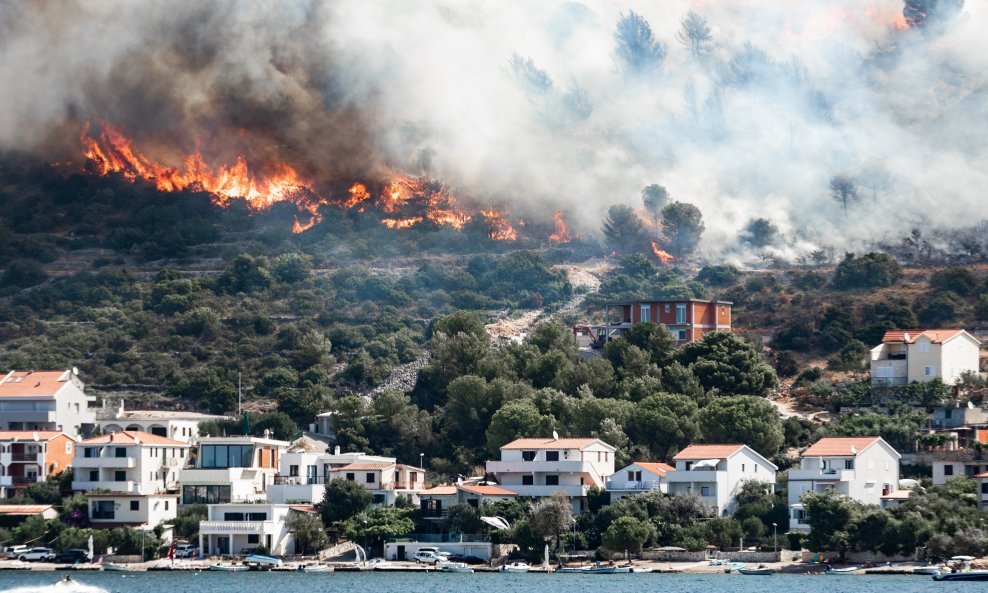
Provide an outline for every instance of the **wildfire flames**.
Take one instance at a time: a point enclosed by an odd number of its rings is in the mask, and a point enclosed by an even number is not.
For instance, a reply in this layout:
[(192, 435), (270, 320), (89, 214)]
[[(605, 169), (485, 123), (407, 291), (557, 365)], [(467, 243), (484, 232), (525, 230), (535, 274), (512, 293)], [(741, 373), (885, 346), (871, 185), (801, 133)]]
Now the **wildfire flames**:
[(664, 264), (668, 264), (674, 261), (675, 257), (660, 248), (656, 242), (652, 240), (651, 245), (654, 255)]
[(118, 129), (108, 123), (101, 123), (101, 131), (93, 138), (88, 122), (83, 129), (81, 138), (88, 167), (98, 174), (119, 173), (126, 179), (133, 181), (140, 179), (153, 183), (159, 190), (170, 192), (192, 189), (209, 192), (217, 204), (224, 206), (233, 198), (244, 198), (254, 211), (266, 208), (277, 202), (290, 200), (310, 214), (310, 222), (303, 224), (296, 219), (293, 232), (302, 232), (319, 221), (318, 202), (310, 185), (299, 177), (296, 171), (285, 163), (279, 163), (272, 167), (273, 173), (263, 177), (254, 174), (243, 155), (238, 156), (234, 165), (213, 167), (206, 163), (198, 149), (186, 157), (182, 168), (169, 167), (153, 161), (135, 148), (132, 141)]
[(549, 236), (551, 240), (558, 243), (567, 243), (571, 241), (571, 235), (563, 217), (563, 212), (560, 210), (556, 210), (553, 214), (555, 228), (555, 232)]

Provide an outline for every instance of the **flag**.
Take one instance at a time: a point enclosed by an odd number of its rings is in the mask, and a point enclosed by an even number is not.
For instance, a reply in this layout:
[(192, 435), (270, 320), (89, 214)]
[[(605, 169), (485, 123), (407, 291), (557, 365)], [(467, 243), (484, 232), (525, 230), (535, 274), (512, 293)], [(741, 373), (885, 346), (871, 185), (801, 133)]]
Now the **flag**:
[(175, 553), (176, 547), (176, 543), (173, 541), (170, 546), (168, 553), (168, 557), (170, 560), (174, 560)]

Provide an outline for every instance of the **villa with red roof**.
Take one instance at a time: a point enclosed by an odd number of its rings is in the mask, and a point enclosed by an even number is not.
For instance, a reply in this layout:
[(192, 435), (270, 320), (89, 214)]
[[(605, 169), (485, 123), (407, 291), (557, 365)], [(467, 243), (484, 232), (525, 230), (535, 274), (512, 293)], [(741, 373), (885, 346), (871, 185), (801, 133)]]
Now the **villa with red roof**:
[(617, 471), (607, 480), (606, 488), (610, 495), (611, 501), (615, 501), (625, 497), (650, 491), (668, 492), (668, 482), (666, 478), (667, 474), (675, 471), (675, 467), (664, 463), (652, 462), (635, 462)]
[(790, 531), (806, 531), (810, 529), (801, 499), (806, 492), (821, 492), (831, 488), (844, 495), (866, 504), (880, 505), (898, 490), (900, 454), (880, 437), (824, 437), (801, 453), (800, 467), (789, 470), (788, 502), (790, 510)]
[(916, 382), (927, 382), (937, 378), (949, 385), (959, 382), (964, 373), (979, 373), (979, 341), (963, 329), (929, 329), (925, 330), (890, 330), (885, 333), (881, 344), (872, 349), (870, 358), (871, 382), (876, 385), (903, 385)]
[(495, 485), (489, 485), (460, 483), (458, 484), (436, 486), (418, 493), (420, 503), (421, 515), (423, 519), (437, 521), (447, 516), (449, 508), (456, 505), (466, 504), (479, 509), (485, 501), (492, 501), (509, 500), (515, 498), (518, 494)]
[(775, 483), (777, 466), (746, 445), (740, 444), (698, 444), (689, 446), (674, 456), (676, 471), (667, 473), (668, 495), (692, 493), (713, 506), (718, 516), (730, 516), (737, 507), (736, 496), (744, 483), (750, 481), (763, 482), (768, 490)]
[(75, 439), (84, 434), (89, 434), (95, 422), (95, 411), (90, 409), (90, 404), (96, 399), (85, 394), (83, 385), (74, 369), (50, 371), (10, 371), (4, 374), (0, 371), (0, 430), (60, 431)]
[(614, 473), (614, 454), (617, 448), (597, 438), (521, 438), (506, 444), (500, 448), (501, 460), (486, 462), (486, 471), (495, 478), (502, 488), (520, 496), (549, 497), (561, 492), (569, 497), (575, 514), (587, 511), (587, 490), (591, 487), (605, 488), (605, 479)]
[(0, 499), (12, 498), (18, 489), (36, 482), (43, 482), (50, 475), (58, 474), (71, 466), (74, 453), (75, 439), (59, 431), (35, 431), (27, 430), (15, 431), (5, 430), (0, 432)]

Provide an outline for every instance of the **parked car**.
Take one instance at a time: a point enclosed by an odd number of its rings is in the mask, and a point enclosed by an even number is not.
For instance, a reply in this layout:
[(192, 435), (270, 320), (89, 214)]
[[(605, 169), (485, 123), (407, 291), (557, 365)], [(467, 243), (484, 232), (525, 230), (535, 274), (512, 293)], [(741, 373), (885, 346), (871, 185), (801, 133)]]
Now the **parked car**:
[(174, 553), (174, 558), (178, 559), (187, 558), (196, 558), (199, 552), (198, 547), (192, 544), (181, 544), (176, 546)]
[(43, 547), (35, 547), (23, 552), (18, 555), (18, 559), (21, 561), (50, 561), (55, 558), (55, 554), (52, 549)]
[(91, 561), (87, 550), (81, 549), (70, 549), (58, 554), (54, 557), (54, 563), (65, 563), (69, 564), (86, 563)]
[(15, 545), (11, 546), (7, 546), (2, 549), (3, 557), (7, 559), (14, 559), (18, 558), (20, 554), (25, 552), (31, 549), (27, 546), (23, 545)]
[(431, 551), (417, 550), (413, 557), (413, 558), (416, 563), (427, 564), (436, 564), (437, 562), (444, 561), (445, 557)]

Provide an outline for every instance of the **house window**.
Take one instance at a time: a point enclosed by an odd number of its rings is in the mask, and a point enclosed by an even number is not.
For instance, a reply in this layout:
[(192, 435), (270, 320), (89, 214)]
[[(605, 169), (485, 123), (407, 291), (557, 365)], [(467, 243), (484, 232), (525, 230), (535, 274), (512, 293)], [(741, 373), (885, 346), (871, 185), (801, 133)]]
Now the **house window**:
[(676, 323), (679, 324), (686, 323), (686, 304), (676, 304)]
[(650, 315), (651, 307), (647, 304), (640, 304), (640, 322), (651, 322)]
[(259, 544), (259, 534), (248, 534), (247, 537), (247, 543), (250, 544)]
[(224, 515), (224, 522), (237, 522), (245, 520), (245, 514), (241, 512), (225, 512)]
[(132, 500), (131, 502), (130, 500), (130, 510), (133, 511), (139, 511), (140, 509), (140, 501), (136, 500)]
[(86, 447), (83, 449), (84, 453), (83, 454), (84, 458), (94, 458), (99, 457), (99, 449), (94, 447)]
[(369, 484), (371, 484), (375, 482), (375, 473), (373, 472), (367, 472), (365, 478), (365, 482)]
[(806, 518), (805, 510), (801, 509), (793, 509), (793, 518), (797, 520), (797, 522), (804, 523)]
[(550, 486), (559, 486), (559, 476), (554, 474), (547, 474), (545, 477), (545, 485)]
[(954, 468), (952, 464), (945, 464), (944, 467), (944, 475), (947, 476), (952, 476), (954, 473)]
[(418, 476), (417, 472), (410, 472), (409, 475), (409, 479), (410, 485), (412, 485), (418, 482)]
[(170, 510), (169, 509), (170, 502), (166, 500), (165, 502), (164, 500), (164, 510), (166, 511)]
[(97, 519), (115, 519), (115, 505), (113, 501), (95, 501), (93, 504), (93, 511), (92, 518)]
[(664, 307), (664, 311), (665, 313), (669, 313), (670, 311), (670, 306), (669, 304), (665, 304)]
[(981, 493), (984, 494), (988, 494), (988, 481), (983, 481), (981, 484)]
[(700, 495), (703, 496), (709, 496), (709, 487), (705, 486), (701, 486), (700, 491)]
[(529, 462), (534, 461), (536, 455), (536, 451), (522, 451), (522, 457), (524, 461)]
[(743, 473), (745, 470), (745, 465), (743, 462), (741, 465), (741, 472)]
[(201, 463), (200, 467), (206, 468), (252, 467), (253, 453), (253, 445), (203, 445), (201, 448)]
[(351, 481), (355, 481), (355, 473), (346, 473), (346, 480)]
[(690, 471), (692, 467), (693, 463), (692, 461), (686, 461), (684, 465), (685, 472), (686, 471)]
[(125, 447), (119, 447), (115, 448), (115, 457), (118, 458), (123, 458), (127, 457), (127, 451)]
[(227, 485), (223, 486), (218, 485), (214, 486), (187, 486), (182, 487), (182, 500), (183, 504), (214, 504), (227, 503), (231, 502), (231, 487)]
[(92, 481), (99, 481), (99, 471), (97, 470), (90, 470), (89, 475), (89, 480)]
[(929, 342), (925, 341), (921, 341), (917, 343), (919, 353), (928, 353), (929, 351)]
[(67, 454), (71, 454), (72, 452), (72, 443), (70, 442), (66, 442), (65, 445), (65, 453)]
[(975, 465), (965, 465), (965, 473), (968, 478), (972, 477), (978, 473), (979, 466)]
[(534, 484), (534, 477), (531, 475), (523, 475), (522, 478), (522, 485), (530, 486)]
[(853, 470), (854, 468), (854, 460), (852, 459), (846, 459), (844, 462), (844, 469), (847, 470)]
[(949, 408), (945, 410), (944, 415), (945, 419), (951, 419), (952, 417), (952, 409)]
[(559, 452), (557, 451), (547, 451), (545, 455), (546, 455), (546, 461), (559, 461)]
[(297, 465), (290, 465), (289, 468), (289, 476), (291, 477), (295, 477), (299, 476), (299, 466)]
[(681, 341), (685, 341), (687, 338), (687, 331), (685, 330), (678, 330), (677, 335), (677, 340)]
[(119, 470), (114, 472), (114, 481), (119, 482), (125, 482), (127, 481), (126, 476), (126, 471), (123, 471)]
[(924, 366), (924, 376), (927, 377), (932, 377), (936, 375), (936, 367), (934, 366)]

